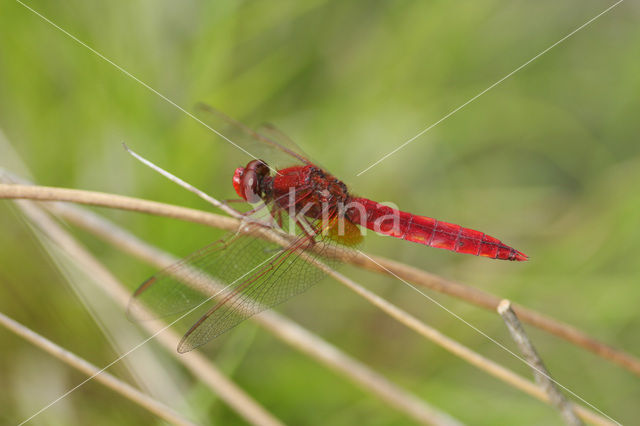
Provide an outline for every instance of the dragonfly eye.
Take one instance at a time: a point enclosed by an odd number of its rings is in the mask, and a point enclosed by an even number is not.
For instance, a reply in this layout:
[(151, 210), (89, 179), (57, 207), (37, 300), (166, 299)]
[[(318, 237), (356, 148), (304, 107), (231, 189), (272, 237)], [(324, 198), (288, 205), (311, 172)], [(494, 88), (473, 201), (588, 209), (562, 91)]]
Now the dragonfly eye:
[(237, 194), (242, 198), (246, 200), (246, 197), (243, 190), (243, 186), (242, 184), (244, 173), (244, 169), (243, 167), (239, 167), (235, 170), (233, 178), (233, 186)]
[(233, 179), (234, 188), (239, 196), (250, 203), (260, 202), (262, 189), (261, 187), (262, 177), (269, 175), (269, 168), (262, 160), (254, 160), (249, 162), (245, 168), (240, 167), (236, 169)]

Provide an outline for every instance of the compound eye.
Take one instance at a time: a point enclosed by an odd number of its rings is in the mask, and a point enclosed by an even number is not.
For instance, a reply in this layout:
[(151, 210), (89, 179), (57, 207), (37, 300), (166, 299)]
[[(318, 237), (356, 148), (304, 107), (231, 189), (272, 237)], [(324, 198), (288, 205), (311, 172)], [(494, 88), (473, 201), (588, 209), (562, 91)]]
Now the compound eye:
[(257, 175), (261, 177), (263, 177), (269, 175), (270, 170), (266, 163), (261, 160), (257, 160), (255, 166), (255, 170)]
[(246, 170), (242, 167), (238, 167), (235, 171), (234, 173), (233, 180), (233, 185), (236, 192), (241, 198), (246, 200), (246, 197), (243, 188), (244, 170)]
[(243, 198), (250, 203), (255, 203), (259, 202), (261, 198), (258, 193), (258, 178), (256, 173), (254, 170), (250, 170), (245, 173), (242, 179), (242, 188), (244, 196)]
[(265, 162), (261, 160), (251, 160), (245, 168), (240, 167), (235, 170), (233, 181), (234, 188), (239, 196), (250, 203), (255, 203), (261, 201), (260, 192), (260, 183), (264, 177), (269, 174), (269, 169)]

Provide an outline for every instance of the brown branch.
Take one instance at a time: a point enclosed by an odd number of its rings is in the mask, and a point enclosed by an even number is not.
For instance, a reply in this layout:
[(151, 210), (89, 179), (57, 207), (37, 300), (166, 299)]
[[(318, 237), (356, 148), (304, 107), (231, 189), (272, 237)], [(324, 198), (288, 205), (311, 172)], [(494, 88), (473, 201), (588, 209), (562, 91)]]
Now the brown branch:
[[(475, 366), (491, 375), (540, 400), (549, 403), (550, 401), (547, 394), (528, 380), (508, 369), (479, 354), (422, 322), (413, 316), (395, 306), (384, 299), (365, 289), (339, 273), (327, 271), (328, 274), (407, 327)], [(582, 406), (576, 406), (576, 411), (579, 416), (595, 424), (608, 425), (614, 424), (598, 414)]]
[(504, 299), (498, 306), (497, 311), (503, 318), (512, 337), (518, 346), (525, 359), (532, 368), (534, 377), (536, 382), (544, 391), (547, 394), (551, 404), (559, 410), (565, 422), (571, 426), (580, 426), (584, 424), (576, 415), (573, 409), (573, 404), (566, 399), (550, 375), (544, 364), (513, 310), (512, 310), (510, 301)]
[[(170, 423), (178, 425), (194, 425), (196, 424), (186, 419), (169, 407), (112, 375), (99, 369), (99, 368), (69, 351), (61, 347), (0, 312), (0, 324), (11, 331), (70, 366), (83, 373), (116, 392), (151, 412)], [(39, 413), (35, 413), (32, 418)]]
[[(218, 395), (225, 403), (251, 424), (269, 426), (278, 426), (283, 424), (267, 411), (221, 372), (204, 356), (196, 350), (186, 356), (179, 356), (174, 349), (179, 337), (168, 329), (156, 336), (162, 346), (181, 363)], [(66, 231), (32, 202), (19, 201), (19, 206), (25, 215), (73, 258), (77, 265), (87, 270), (94, 279), (110, 297), (125, 308), (130, 298), (129, 291), (99, 262)], [(152, 333), (165, 326), (161, 323), (146, 321), (140, 324)]]
[[(177, 219), (233, 231), (238, 230), (239, 220), (198, 210), (118, 195), (78, 190), (37, 186), (0, 184), (0, 198), (26, 198), (44, 201), (67, 201), (84, 204), (128, 210)], [(480, 307), (494, 311), (500, 302), (501, 298), (472, 287), (445, 279), (399, 262), (376, 256), (368, 256), (359, 255), (347, 260), (348, 262), (382, 274), (392, 274), (414, 284), (461, 299)], [(513, 308), (521, 320), (592, 352), (603, 358), (618, 364), (634, 374), (640, 376), (640, 361), (637, 357), (603, 343), (572, 326), (556, 320), (534, 310), (514, 304)]]
[(157, 216), (162, 216), (205, 225), (226, 230), (238, 230), (239, 220), (194, 209), (170, 205), (162, 203), (119, 195), (99, 192), (31, 185), (9, 184), (0, 183), (0, 199), (28, 199), (42, 201), (66, 201), (81, 204), (105, 207), (144, 213)]
[[(359, 255), (353, 262), (363, 267), (384, 274), (388, 273), (385, 269), (397, 276), (413, 284), (428, 288), (432, 290), (458, 298), (485, 309), (495, 311), (500, 303), (501, 298), (473, 287), (449, 280), (402, 263), (373, 255), (367, 255), (371, 258)], [(603, 358), (619, 365), (636, 375), (640, 376), (640, 359), (632, 355), (603, 343), (575, 327), (552, 318), (532, 309), (524, 307), (518, 304), (512, 304), (513, 309), (522, 321), (563, 339), (575, 345), (588, 350)]]
[[(339, 349), (290, 320), (274, 311), (268, 311), (251, 318), (279, 339), (312, 357), (337, 372), (342, 374), (362, 389), (375, 395), (385, 402), (423, 424), (455, 425), (460, 423), (447, 414), (439, 411), (416, 396), (398, 387), (381, 375), (360, 362), (344, 353)], [(72, 205), (60, 203), (52, 203), (46, 206), (54, 213), (79, 227), (88, 231), (130, 254), (161, 269), (175, 263), (178, 259), (142, 241), (116, 225), (97, 215)]]
[[(389, 303), (336, 272), (329, 269), (327, 273), (335, 278), (403, 324), (486, 372), (538, 399), (549, 403), (548, 396), (534, 384), (509, 370), (478, 354), (423, 323), (400, 309)], [(144, 259), (161, 268), (173, 263), (176, 259), (143, 243), (123, 230), (96, 216), (67, 205), (55, 203), (52, 207), (66, 219), (117, 245), (121, 249)], [(289, 334), (283, 324), (273, 323), (272, 317), (278, 315), (271, 311), (253, 318), (261, 325), (272, 331), (276, 335), (286, 341)], [(595, 424), (607, 425), (614, 424), (583, 406), (576, 406), (576, 410), (581, 417)], [(317, 343), (310, 345), (304, 345), (307, 351), (316, 349)], [(323, 360), (322, 356), (315, 354), (316, 358)], [(294, 340), (294, 344), (301, 343)]]
[[(447, 414), (432, 407), (416, 396), (398, 387), (379, 374), (303, 328), (274, 312), (265, 312), (259, 317), (255, 317), (261, 325), (289, 344), (317, 359), (334, 370), (342, 373), (363, 389), (376, 395), (386, 402), (423, 424), (448, 425), (456, 425), (460, 423)], [(50, 234), (68, 251), (79, 264), (92, 271), (92, 275), (105, 284), (105, 290), (124, 307), (130, 298), (128, 291), (96, 260), (57, 225), (37, 214), (32, 206), (28, 205), (26, 213)], [(243, 403), (243, 398), (248, 398), (230, 382), (196, 350), (179, 357), (174, 348), (179, 338), (175, 334), (165, 331), (157, 337), (166, 348), (192, 371), (195, 376), (203, 380), (228, 403), (234, 407), (234, 401), (239, 401), (239, 409), (245, 406), (247, 410), (252, 411), (252, 403)], [(81, 227), (91, 229), (99, 229), (104, 232), (103, 237), (126, 239), (128, 233), (97, 216), (70, 205), (59, 203), (49, 203), (45, 205), (71, 222), (80, 222)], [(161, 268), (166, 267), (178, 259), (151, 247), (131, 236), (129, 241), (134, 247), (138, 247), (138, 257), (141, 252), (147, 261)], [(161, 326), (154, 326), (148, 322), (141, 323), (152, 333)], [(256, 424), (273, 424), (265, 421)]]

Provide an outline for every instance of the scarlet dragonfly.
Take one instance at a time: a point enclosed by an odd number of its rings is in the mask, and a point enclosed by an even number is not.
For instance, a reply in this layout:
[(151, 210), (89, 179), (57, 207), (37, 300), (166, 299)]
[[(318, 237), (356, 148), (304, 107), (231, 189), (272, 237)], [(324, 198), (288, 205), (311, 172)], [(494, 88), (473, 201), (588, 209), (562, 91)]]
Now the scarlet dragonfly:
[(202, 345), (256, 313), (274, 306), (307, 289), (326, 275), (312, 263), (317, 259), (333, 267), (340, 261), (329, 253), (337, 246), (347, 253), (361, 240), (360, 226), (388, 236), (456, 252), (503, 260), (524, 261), (529, 258), (523, 253), (480, 231), (397, 210), (368, 199), (352, 195), (345, 184), (313, 162), (283, 134), (274, 127), (267, 125), (255, 131), (204, 104), (200, 106), (209, 120), (231, 124), (242, 138), (253, 143), (247, 145), (250, 151), (258, 147), (277, 164), (285, 164), (274, 172), (265, 159), (254, 159), (245, 166), (236, 168), (232, 181), (240, 200), (251, 203), (254, 207), (248, 214), (253, 218), (269, 218), (273, 227), (283, 230), (289, 222), (285, 244), (264, 238), (265, 225), (250, 223), (240, 232), (232, 233), (194, 253), (148, 279), (135, 291), (129, 311), (134, 318), (145, 317), (140, 307), (151, 308), (159, 317), (194, 311), (196, 319), (179, 343), (178, 351), (183, 353)]

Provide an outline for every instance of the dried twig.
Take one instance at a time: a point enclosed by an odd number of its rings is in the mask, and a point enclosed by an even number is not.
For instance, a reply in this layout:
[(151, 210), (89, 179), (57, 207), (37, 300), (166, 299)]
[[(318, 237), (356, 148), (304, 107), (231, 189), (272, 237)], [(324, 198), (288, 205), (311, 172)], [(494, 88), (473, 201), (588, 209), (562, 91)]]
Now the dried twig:
[(231, 216), (241, 219), (241, 214), (228, 206), (227, 204), (219, 201), (183, 180), (163, 169), (157, 166), (151, 162), (130, 149), (127, 145), (123, 143), (125, 150), (136, 159), (148, 167), (189, 191), (211, 204), (215, 207), (224, 211)]
[[(169, 217), (232, 231), (237, 230), (240, 222), (238, 220), (198, 210), (117, 195), (87, 191), (37, 186), (0, 184), (0, 198), (26, 198), (44, 201), (69, 201), (77, 203), (122, 209)], [(384, 274), (391, 273), (407, 281), (466, 301), (489, 310), (495, 310), (501, 299), (478, 289), (448, 280), (407, 265), (381, 257), (359, 255), (346, 260), (350, 263)], [(603, 343), (574, 327), (551, 318), (531, 309), (515, 305), (514, 310), (521, 320), (548, 332), (620, 365), (640, 377), (640, 360), (632, 355)]]
[(536, 382), (544, 391), (547, 394), (551, 404), (559, 410), (563, 418), (568, 425), (577, 426), (583, 425), (582, 421), (578, 418), (573, 410), (573, 404), (567, 400), (551, 378), (549, 373), (523, 328), (514, 311), (512, 310), (510, 301), (505, 299), (500, 302), (497, 311), (503, 318), (512, 337), (517, 344), (524, 357), (532, 368), (534, 377)]
[[(374, 271), (385, 274), (390, 273), (413, 284), (455, 297), (485, 309), (495, 311), (500, 302), (501, 298), (470, 286), (446, 279), (419, 269), (393, 260), (371, 255), (354, 257), (353, 263)], [(575, 345), (590, 351), (603, 358), (617, 364), (636, 375), (640, 376), (640, 359), (619, 349), (607, 345), (570, 325), (552, 318), (537, 311), (517, 304), (512, 304), (513, 309), (522, 321), (563, 339)]]
[[(267, 311), (252, 319), (280, 339), (342, 374), (364, 390), (372, 393), (393, 407), (405, 413), (417, 421), (424, 424), (455, 425), (460, 423), (447, 414), (439, 411), (416, 396), (398, 387), (384, 377), (329, 343), (274, 311)], [(60, 203), (46, 205), (55, 213), (72, 223), (91, 232), (131, 254), (161, 269), (174, 263), (176, 258), (151, 246), (99, 216), (71, 205)], [(191, 356), (192, 352), (184, 356)]]
[[(399, 388), (382, 376), (339, 350), (325, 341), (274, 312), (268, 312), (260, 316), (262, 325), (287, 342), (345, 375), (362, 388), (377, 395), (392, 406), (404, 412), (422, 424), (455, 425), (460, 423), (448, 415), (432, 407), (414, 395)], [(195, 376), (201, 378), (231, 406), (238, 405), (236, 409), (254, 410), (259, 409), (257, 414), (249, 415), (249, 421), (252, 416), (257, 424), (273, 424), (266, 421), (260, 421), (260, 407), (256, 407), (244, 400), (247, 396), (220, 373), (199, 353), (195, 351), (179, 357), (174, 348), (179, 336), (166, 332), (157, 337), (165, 347), (191, 370)], [(105, 289), (124, 307), (129, 300), (129, 293), (120, 283), (67, 234), (50, 220), (37, 215), (31, 206), (22, 206), (27, 208), (26, 213), (52, 236), (68, 251), (79, 264), (91, 270), (92, 275), (105, 285)], [(71, 221), (89, 222), (95, 224), (102, 220), (98, 216), (63, 203), (54, 203), (46, 205), (62, 213), (66, 212), (65, 218)], [(176, 259), (164, 253), (151, 253), (148, 260), (153, 262), (160, 268), (173, 263)], [(112, 227), (107, 230), (103, 227), (108, 235), (122, 237), (123, 230)], [(152, 334), (159, 327), (143, 322)]]
[[(283, 424), (267, 411), (222, 373), (205, 357), (196, 351), (184, 356), (179, 356), (175, 351), (175, 346), (180, 337), (168, 330), (156, 336), (158, 341), (180, 362), (215, 392), (228, 405), (252, 425), (277, 426)], [(25, 215), (73, 258), (77, 265), (87, 270), (109, 295), (122, 306), (126, 306), (130, 297), (129, 292), (115, 277), (70, 235), (60, 226), (31, 202), (18, 201), (19, 206)], [(152, 334), (164, 326), (160, 323), (155, 323), (146, 321), (141, 324)]]
[[(482, 370), (512, 386), (544, 402), (550, 402), (548, 396), (532, 383), (521, 376), (481, 355), (422, 322), (418, 319), (338, 273), (334, 271), (327, 273), (336, 279), (404, 325)], [(583, 406), (576, 406), (576, 412), (583, 418), (595, 424), (615, 424)]]
[(83, 373), (89, 376), (94, 376), (96, 380), (111, 389), (170, 423), (178, 425), (194, 425), (196, 424), (186, 419), (169, 407), (112, 375), (106, 372), (100, 372), (99, 368), (69, 351), (61, 347), (0, 312), (0, 324), (16, 334), (70, 366)]
[[(327, 274), (332, 276), (403, 324), (488, 373), (529, 394), (545, 402), (549, 402), (548, 396), (534, 384), (509, 370), (478, 354), (421, 322), (412, 316), (358, 285), (335, 271), (327, 270)], [(137, 253), (140, 248), (145, 252), (147, 247), (141, 246), (139, 241), (131, 244), (126, 232), (118, 229), (113, 225), (101, 230), (94, 229), (97, 222), (92, 219), (88, 221), (79, 220), (78, 224), (113, 242), (117, 242), (118, 246), (123, 249), (157, 264), (158, 255), (157, 251), (143, 254)], [(604, 424), (609, 425), (613, 423), (584, 407), (576, 405), (576, 410), (581, 417), (595, 424)], [(257, 322), (262, 324), (265, 318), (269, 318), (275, 312), (268, 312), (254, 318)], [(273, 330), (277, 336), (282, 327), (276, 326)], [(65, 214), (66, 218), (74, 221), (73, 217)], [(156, 266), (163, 267), (167, 264), (159, 264)], [(72, 207), (67, 205), (66, 209)]]

